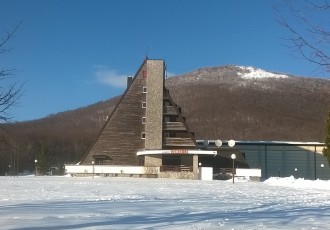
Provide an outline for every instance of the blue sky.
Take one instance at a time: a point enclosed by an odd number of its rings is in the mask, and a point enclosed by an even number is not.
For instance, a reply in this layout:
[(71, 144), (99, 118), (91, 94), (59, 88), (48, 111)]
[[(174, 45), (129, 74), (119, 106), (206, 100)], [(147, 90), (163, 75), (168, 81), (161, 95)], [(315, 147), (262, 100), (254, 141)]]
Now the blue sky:
[(15, 81), (24, 82), (24, 93), (18, 105), (9, 111), (16, 121), (37, 119), (52, 114), (89, 105), (121, 94), (124, 90), (126, 76), (134, 75), (147, 53), (150, 58), (166, 60), (168, 72), (176, 75), (192, 71), (202, 67), (232, 64), (253, 66), (267, 70), (306, 76), (314, 76), (315, 66), (295, 57), (283, 46), (280, 38), (286, 34), (282, 27), (277, 23), (271, 1), (261, 0), (248, 1), (242, 0), (225, 1), (213, 0), (204, 1), (194, 0), (170, 0), (166, 1), (146, 0), (69, 0), (0, 0), (0, 38), (20, 21), (24, 20), (14, 37), (7, 46), (14, 48), (10, 53), (0, 55), (0, 67), (5, 69), (16, 68)]

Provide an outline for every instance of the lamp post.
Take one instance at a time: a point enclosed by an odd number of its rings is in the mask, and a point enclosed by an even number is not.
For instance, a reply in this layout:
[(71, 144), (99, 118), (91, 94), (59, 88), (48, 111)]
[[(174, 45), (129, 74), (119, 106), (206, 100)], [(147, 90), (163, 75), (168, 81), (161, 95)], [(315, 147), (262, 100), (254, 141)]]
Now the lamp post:
[(96, 162), (92, 161), (92, 177), (94, 180), (94, 167), (95, 163)]
[(295, 170), (295, 178), (297, 178), (297, 173), (298, 169), (297, 168), (293, 169)]
[(11, 176), (11, 165), (9, 165), (9, 176)]
[(323, 179), (323, 172), (324, 164), (321, 164), (321, 179)]
[[(231, 158), (233, 161), (232, 175), (233, 177), (233, 185), (234, 183), (234, 176), (235, 174), (234, 169), (235, 171), (234, 167), (234, 163), (236, 158), (236, 154), (231, 154)], [(231, 139), (231, 140), (228, 141), (228, 146), (232, 148), (233, 147), (235, 146), (235, 141)]]
[(37, 175), (37, 164), (38, 160), (36, 158), (34, 162), (35, 162), (35, 178)]
[(232, 173), (233, 183), (234, 185), (234, 178), (235, 174), (234, 169), (235, 171), (234, 164), (236, 158), (236, 154), (231, 154), (231, 158), (233, 161)]

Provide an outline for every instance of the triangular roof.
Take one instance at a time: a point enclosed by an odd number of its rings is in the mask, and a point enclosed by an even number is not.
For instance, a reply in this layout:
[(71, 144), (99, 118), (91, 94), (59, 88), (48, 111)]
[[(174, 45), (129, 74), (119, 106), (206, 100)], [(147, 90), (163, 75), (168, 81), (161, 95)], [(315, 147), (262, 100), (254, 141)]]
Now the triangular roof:
[[(148, 64), (151, 70), (153, 65), (164, 65), (163, 60), (153, 60), (145, 59), (120, 99), (110, 114), (107, 120), (101, 129), (97, 137), (91, 147), (83, 158), (81, 164), (91, 164), (93, 160), (101, 159), (103, 164), (118, 165), (139, 165), (140, 163), (136, 153), (146, 148), (145, 141), (140, 135), (145, 132), (146, 128), (141, 119), (146, 116), (146, 110), (141, 104), (146, 101), (146, 93), (142, 90), (147, 84), (147, 76)], [(189, 130), (184, 118), (182, 117), (179, 109), (170, 96), (168, 90), (166, 89), (163, 80), (155, 83), (163, 86), (156, 86), (157, 90), (162, 88), (164, 92), (157, 92), (157, 94), (161, 93), (161, 100), (158, 105), (158, 108), (163, 110), (164, 96), (170, 101), (170, 105), (175, 109), (177, 117), (184, 127), (180, 132), (186, 132), (188, 139), (191, 139), (192, 146), (187, 147), (190, 148), (197, 148), (197, 145), (193, 135)], [(163, 134), (162, 127), (160, 129), (160, 136), (161, 140)], [(151, 93), (152, 89), (148, 89), (149, 97)], [(162, 117), (160, 117), (160, 125), (162, 126)], [(163, 72), (161, 77), (164, 78), (164, 74)], [(149, 81), (148, 86), (152, 86)], [(160, 148), (164, 147), (164, 143), (163, 146), (161, 144)], [(152, 77), (150, 76), (150, 81), (152, 81)], [(179, 148), (175, 146), (171, 148)]]

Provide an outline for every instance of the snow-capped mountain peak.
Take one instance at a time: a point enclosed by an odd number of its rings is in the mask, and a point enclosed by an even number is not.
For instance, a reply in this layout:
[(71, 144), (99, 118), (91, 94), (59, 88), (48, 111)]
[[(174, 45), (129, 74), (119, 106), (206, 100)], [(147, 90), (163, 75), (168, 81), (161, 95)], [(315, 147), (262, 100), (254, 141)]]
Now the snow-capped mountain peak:
[(248, 79), (251, 78), (288, 78), (288, 76), (283, 74), (277, 74), (265, 71), (261, 69), (256, 68), (249, 66), (235, 66), (242, 70), (237, 72), (238, 76)]

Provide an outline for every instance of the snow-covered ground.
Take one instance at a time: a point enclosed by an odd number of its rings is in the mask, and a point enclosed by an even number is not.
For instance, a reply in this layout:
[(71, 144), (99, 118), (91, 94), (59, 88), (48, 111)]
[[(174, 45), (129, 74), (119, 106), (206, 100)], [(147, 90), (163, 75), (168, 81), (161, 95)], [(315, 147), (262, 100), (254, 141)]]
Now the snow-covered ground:
[(209, 181), (129, 178), (111, 178), (43, 177), (26, 176), (17, 178), (11, 177), (0, 177), (0, 229), (22, 229), (29, 230), (48, 229), (52, 230), (69, 229), (231, 229), (330, 229), (330, 181), (309, 181), (301, 179), (296, 180), (292, 177), (284, 178), (271, 178), (264, 182), (250, 182), (243, 180), (236, 180), (235, 185), (230, 181)]

